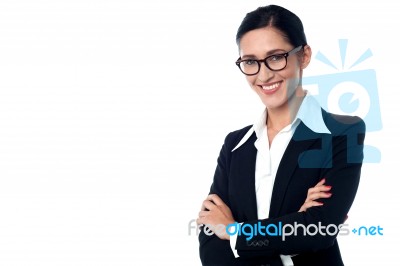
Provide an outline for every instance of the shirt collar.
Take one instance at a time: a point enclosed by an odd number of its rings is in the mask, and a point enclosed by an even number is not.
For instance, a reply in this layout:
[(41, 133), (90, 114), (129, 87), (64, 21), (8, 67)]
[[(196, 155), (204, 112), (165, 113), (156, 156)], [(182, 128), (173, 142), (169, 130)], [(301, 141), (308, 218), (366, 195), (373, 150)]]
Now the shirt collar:
[(331, 134), (330, 130), (327, 127), (323, 119), (321, 107), (316, 99), (308, 93), (307, 93), (304, 99), (296, 116), (296, 119), (300, 119), (308, 128), (316, 133), (327, 134)]
[[(290, 126), (298, 125), (300, 121), (304, 123), (308, 128), (316, 133), (327, 134), (331, 134), (325, 123), (323, 119), (321, 107), (315, 98), (308, 93), (307, 93), (303, 100), (294, 120), (293, 121)], [(253, 125), (241, 140), (235, 147), (232, 151), (233, 152), (246, 142), (255, 131), (257, 138), (261, 138), (260, 137), (266, 124), (267, 114), (267, 109), (265, 108), (261, 116), (257, 119)]]

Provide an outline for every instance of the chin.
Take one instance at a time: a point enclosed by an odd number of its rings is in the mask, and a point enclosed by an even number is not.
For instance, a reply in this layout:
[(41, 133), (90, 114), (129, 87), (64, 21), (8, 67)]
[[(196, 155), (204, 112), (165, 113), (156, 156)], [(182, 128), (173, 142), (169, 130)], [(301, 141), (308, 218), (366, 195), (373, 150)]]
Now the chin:
[(273, 95), (266, 95), (261, 92), (259, 92), (257, 93), (261, 100), (264, 105), (269, 109), (274, 109), (279, 108), (286, 105), (288, 101), (287, 96), (286, 98), (286, 93), (281, 93)]

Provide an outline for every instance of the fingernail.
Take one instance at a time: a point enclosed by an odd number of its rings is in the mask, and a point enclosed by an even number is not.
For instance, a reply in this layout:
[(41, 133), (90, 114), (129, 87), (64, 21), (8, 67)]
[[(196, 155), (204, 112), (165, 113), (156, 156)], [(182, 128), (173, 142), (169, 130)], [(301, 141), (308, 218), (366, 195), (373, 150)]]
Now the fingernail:
[(331, 186), (325, 186), (329, 189), (331, 189), (333, 187)]
[(317, 202), (319, 205), (323, 205), (323, 203), (321, 202)]
[(326, 195), (327, 193), (329, 197), (332, 196), (332, 193), (326, 192)]

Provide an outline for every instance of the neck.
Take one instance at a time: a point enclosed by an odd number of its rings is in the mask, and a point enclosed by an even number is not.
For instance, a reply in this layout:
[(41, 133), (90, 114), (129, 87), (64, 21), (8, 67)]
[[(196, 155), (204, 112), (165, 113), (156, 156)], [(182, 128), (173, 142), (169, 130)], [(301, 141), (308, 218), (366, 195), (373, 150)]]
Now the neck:
[(276, 131), (279, 131), (288, 125), (292, 123), (298, 111), (306, 93), (302, 88), (298, 88), (291, 98), (283, 105), (279, 107), (275, 108), (268, 109), (267, 127)]

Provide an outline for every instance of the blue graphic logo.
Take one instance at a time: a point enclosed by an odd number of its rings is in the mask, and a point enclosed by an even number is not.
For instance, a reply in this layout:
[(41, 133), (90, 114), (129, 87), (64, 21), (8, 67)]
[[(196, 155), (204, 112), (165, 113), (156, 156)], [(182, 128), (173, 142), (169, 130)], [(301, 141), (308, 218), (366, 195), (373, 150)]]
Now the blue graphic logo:
[[(314, 96), (325, 110), (332, 113), (348, 115), (355, 115), (361, 117), (364, 121), (366, 125), (366, 132), (378, 131), (382, 129), (382, 124), (377, 83), (376, 74), (375, 70), (371, 69), (352, 71), (348, 71), (360, 64), (372, 56), (372, 51), (368, 49), (360, 55), (358, 59), (345, 70), (348, 39), (339, 39), (339, 45), (341, 60), (341, 71), (319, 50), (314, 58), (337, 71), (335, 73), (313, 76), (303, 78), (303, 85), (307, 90), (307, 86), (318, 87), (318, 93)], [(382, 160), (380, 150), (373, 146), (369, 145), (364, 145), (364, 158), (363, 162), (370, 163), (378, 163)]]
[(358, 228), (353, 228), (352, 233), (359, 236), (368, 236), (383, 235), (383, 226), (382, 228), (379, 224), (378, 226), (361, 226)]

